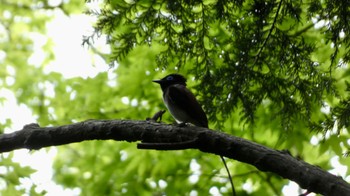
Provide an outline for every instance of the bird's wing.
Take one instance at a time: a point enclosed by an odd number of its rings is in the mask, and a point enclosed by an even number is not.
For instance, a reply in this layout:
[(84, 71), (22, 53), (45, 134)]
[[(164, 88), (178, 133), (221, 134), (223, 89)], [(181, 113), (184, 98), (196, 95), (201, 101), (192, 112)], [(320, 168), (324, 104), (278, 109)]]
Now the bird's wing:
[(179, 108), (189, 115), (193, 122), (190, 122), (197, 126), (206, 127), (208, 127), (208, 121), (205, 113), (193, 94), (192, 93), (192, 92), (182, 85), (173, 85), (168, 87), (168, 93), (169, 97), (174, 104)]

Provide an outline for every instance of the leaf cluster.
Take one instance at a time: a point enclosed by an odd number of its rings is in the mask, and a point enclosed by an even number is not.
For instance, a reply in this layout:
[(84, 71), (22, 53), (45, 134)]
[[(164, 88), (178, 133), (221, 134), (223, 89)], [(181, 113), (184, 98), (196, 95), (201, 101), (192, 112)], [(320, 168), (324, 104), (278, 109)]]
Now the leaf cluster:
[[(17, 195), (22, 194), (29, 193), (34, 196), (36, 195), (40, 195), (45, 194), (45, 191), (41, 191), (40, 193), (35, 190), (36, 186), (35, 184), (30, 185), (30, 187), (26, 187), (22, 186), (22, 181), (29, 178), (30, 174), (34, 173), (36, 171), (28, 166), (22, 166), (18, 163), (12, 162), (13, 155), (1, 155), (0, 158), (0, 166), (1, 170), (0, 179), (0, 183), (7, 189), (4, 189), (0, 190), (0, 194), (3, 195)], [(30, 189), (27, 192), (26, 189)]]
[[(157, 56), (157, 66), (164, 68), (182, 68), (192, 74), (202, 82), (196, 86), (212, 122), (217, 122), (218, 127), (222, 126), (233, 113), (238, 111), (242, 120), (250, 124), (254, 124), (256, 111), (261, 106), (274, 113), (270, 114), (281, 118), (281, 126), (291, 130), (290, 124), (296, 123), (296, 119), (310, 123), (312, 113), (320, 110), (325, 101), (323, 97), (336, 95), (333, 74), (338, 64), (348, 62), (348, 36), (341, 37), (341, 31), (348, 35), (349, 26), (347, 22), (348, 2), (344, 1), (336, 5), (329, 0), (323, 4), (307, 1), (239, 1), (126, 1), (115, 0), (106, 2), (98, 15), (98, 20), (95, 26), (96, 31), (107, 35), (112, 50), (111, 61), (121, 61), (131, 50), (140, 45), (163, 45)], [(311, 20), (327, 21), (327, 24), (317, 29)]]

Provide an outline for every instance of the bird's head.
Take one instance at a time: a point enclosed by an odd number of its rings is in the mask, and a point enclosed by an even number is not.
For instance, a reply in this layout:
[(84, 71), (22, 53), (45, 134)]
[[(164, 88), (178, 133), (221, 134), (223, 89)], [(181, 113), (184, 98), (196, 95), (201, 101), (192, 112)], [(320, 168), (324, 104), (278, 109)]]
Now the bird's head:
[(186, 81), (185, 77), (179, 74), (170, 74), (159, 80), (154, 80), (152, 81), (161, 85), (162, 89), (164, 89), (171, 85), (178, 84), (180, 84), (186, 86)]

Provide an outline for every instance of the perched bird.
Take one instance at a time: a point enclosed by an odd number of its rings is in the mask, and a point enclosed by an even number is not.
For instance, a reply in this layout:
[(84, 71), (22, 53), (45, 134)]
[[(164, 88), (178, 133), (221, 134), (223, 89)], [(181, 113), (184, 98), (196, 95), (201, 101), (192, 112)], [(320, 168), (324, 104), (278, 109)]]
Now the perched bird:
[[(178, 74), (171, 74), (159, 80), (153, 80), (153, 82), (159, 83), (163, 92), (163, 100), (166, 106), (173, 117), (178, 123), (190, 123), (200, 127), (208, 128), (208, 120), (205, 113), (193, 94), (190, 90), (186, 88), (186, 79), (182, 75)], [(232, 195), (235, 196), (236, 194), (231, 175), (225, 160), (223, 156), (220, 155), (220, 157), (228, 174), (232, 189)]]
[(186, 79), (182, 75), (178, 74), (171, 74), (159, 80), (153, 80), (153, 82), (159, 83), (163, 92), (163, 100), (166, 106), (171, 114), (178, 123), (190, 123), (200, 127), (208, 128), (208, 121), (205, 113), (193, 94), (186, 86)]

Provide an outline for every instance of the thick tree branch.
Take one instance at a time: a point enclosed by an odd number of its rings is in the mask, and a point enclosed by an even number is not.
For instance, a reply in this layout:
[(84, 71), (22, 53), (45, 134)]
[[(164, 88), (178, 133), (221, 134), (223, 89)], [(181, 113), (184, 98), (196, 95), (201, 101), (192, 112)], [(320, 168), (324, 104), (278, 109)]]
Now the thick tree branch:
[(341, 178), (333, 175), (317, 167), (304, 162), (293, 157), (288, 153), (274, 150), (238, 137), (200, 127), (182, 127), (157, 123), (150, 121), (120, 120), (91, 120), (78, 123), (56, 127), (40, 127), (36, 124), (26, 125), (23, 129), (13, 133), (0, 135), (0, 152), (6, 152), (21, 148), (34, 149), (39, 149), (44, 147), (61, 145), (88, 140), (103, 140), (112, 139), (118, 141), (126, 141), (130, 142), (141, 141), (138, 147), (166, 150), (181, 149), (188, 148), (197, 149), (204, 152), (220, 155), (246, 163), (253, 165), (262, 171), (273, 172), (283, 177), (296, 182), (303, 188), (311, 192), (319, 193), (325, 195), (350, 195), (350, 185)]

